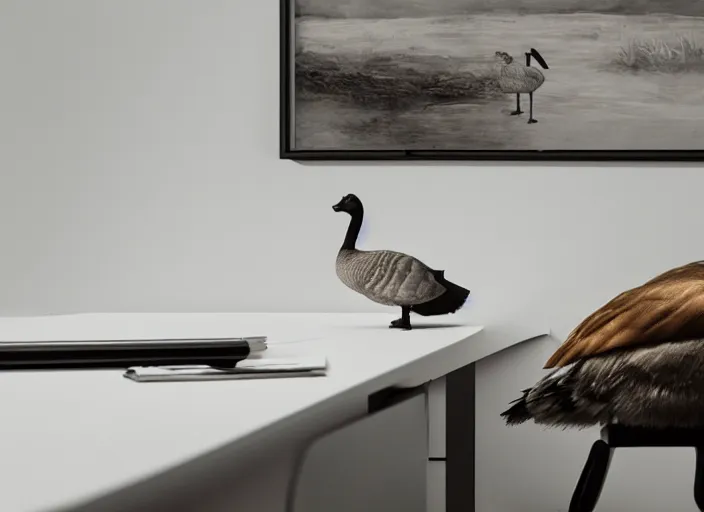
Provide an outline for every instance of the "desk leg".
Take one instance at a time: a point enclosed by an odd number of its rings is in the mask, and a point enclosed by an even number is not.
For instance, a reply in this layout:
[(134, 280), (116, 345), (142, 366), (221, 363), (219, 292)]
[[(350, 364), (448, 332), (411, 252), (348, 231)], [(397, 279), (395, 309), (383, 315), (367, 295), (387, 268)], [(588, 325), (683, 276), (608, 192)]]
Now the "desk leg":
[(473, 363), (446, 375), (446, 512), (475, 512), (475, 364)]

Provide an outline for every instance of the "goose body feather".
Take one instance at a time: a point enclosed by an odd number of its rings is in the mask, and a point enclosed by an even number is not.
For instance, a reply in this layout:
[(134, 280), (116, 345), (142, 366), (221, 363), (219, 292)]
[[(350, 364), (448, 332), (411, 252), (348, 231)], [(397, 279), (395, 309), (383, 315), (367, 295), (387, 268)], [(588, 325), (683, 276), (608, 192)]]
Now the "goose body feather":
[(529, 389), (502, 415), (509, 424), (519, 424), (532, 418), (536, 423), (550, 426), (579, 428), (616, 422), (629, 426), (656, 428), (704, 427), (704, 344), (700, 339), (677, 342), (673, 342), (608, 353), (581, 360), (571, 365), (554, 370)]
[(508, 424), (516, 424), (533, 419), (536, 423), (558, 426), (585, 426), (615, 422), (631, 426), (662, 428), (671, 427), (704, 427), (704, 262), (695, 262), (668, 271), (633, 289), (623, 292), (583, 320), (572, 332), (544, 366), (554, 370), (524, 392), (503, 415)]
[(336, 261), (336, 273), (340, 280), (351, 289), (380, 304), (398, 306), (412, 306), (430, 301), (442, 295), (447, 289), (436, 280), (433, 270), (417, 259), (404, 253), (387, 250), (368, 251), (340, 249)]
[(503, 93), (530, 93), (536, 90), (544, 83), (545, 79), (544, 74), (538, 69), (515, 62), (501, 66), (498, 83)]

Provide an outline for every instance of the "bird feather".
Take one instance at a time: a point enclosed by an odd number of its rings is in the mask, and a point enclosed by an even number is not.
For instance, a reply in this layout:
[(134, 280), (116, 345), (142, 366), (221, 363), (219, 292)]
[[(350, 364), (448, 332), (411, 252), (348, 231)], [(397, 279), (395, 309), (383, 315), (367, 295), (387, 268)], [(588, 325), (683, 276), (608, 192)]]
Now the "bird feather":
[(583, 320), (570, 334), (566, 340), (548, 360), (544, 368), (562, 367), (578, 360), (616, 349), (694, 339), (704, 338), (704, 265), (699, 261), (660, 274), (639, 287), (623, 292)]

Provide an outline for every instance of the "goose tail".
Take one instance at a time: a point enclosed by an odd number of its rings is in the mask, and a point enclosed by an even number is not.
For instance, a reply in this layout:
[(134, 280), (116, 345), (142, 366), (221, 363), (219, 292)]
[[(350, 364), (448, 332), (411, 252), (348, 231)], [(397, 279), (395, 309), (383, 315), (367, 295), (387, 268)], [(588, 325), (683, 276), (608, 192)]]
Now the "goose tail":
[(469, 290), (449, 281), (444, 278), (444, 271), (437, 271), (433, 270), (434, 277), (446, 290), (443, 294), (436, 298), (425, 303), (414, 305), (412, 311), (422, 316), (433, 316), (454, 313), (462, 307), (465, 303), (470, 294)]
[(573, 365), (552, 372), (543, 378), (534, 386), (523, 391), (521, 397), (511, 402), (511, 407), (501, 414), (508, 426), (518, 425), (532, 420), (537, 424), (559, 427), (575, 427), (584, 428), (602, 423), (606, 404), (594, 402), (585, 397), (578, 397), (578, 385), (579, 365)]

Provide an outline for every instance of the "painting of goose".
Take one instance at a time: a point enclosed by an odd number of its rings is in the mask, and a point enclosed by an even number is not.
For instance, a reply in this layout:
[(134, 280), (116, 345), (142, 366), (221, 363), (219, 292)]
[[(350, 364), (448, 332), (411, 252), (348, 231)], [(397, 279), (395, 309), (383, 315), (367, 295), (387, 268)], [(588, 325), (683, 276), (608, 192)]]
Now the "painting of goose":
[(291, 19), (286, 55), (290, 58), (288, 93), (284, 95), (285, 152), (356, 152), (364, 157), (363, 152), (524, 151), (704, 151), (704, 140), (700, 133), (704, 110), (700, 92), (704, 71), (704, 3), (681, 0), (491, 0), (282, 0)]

